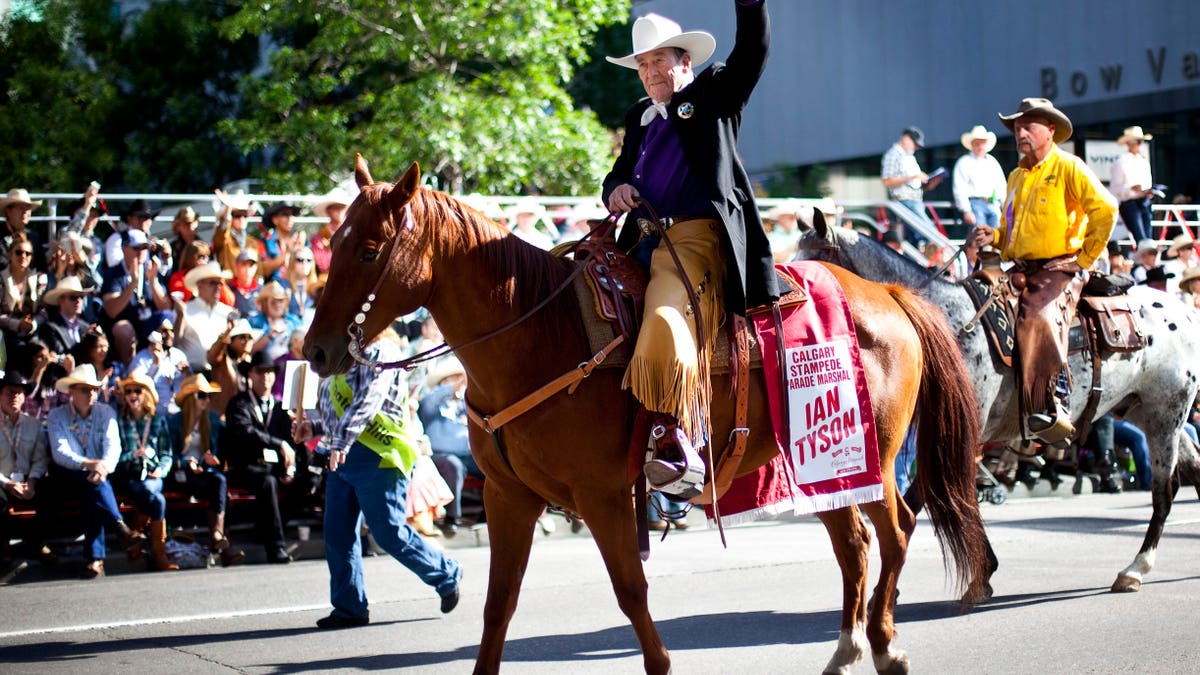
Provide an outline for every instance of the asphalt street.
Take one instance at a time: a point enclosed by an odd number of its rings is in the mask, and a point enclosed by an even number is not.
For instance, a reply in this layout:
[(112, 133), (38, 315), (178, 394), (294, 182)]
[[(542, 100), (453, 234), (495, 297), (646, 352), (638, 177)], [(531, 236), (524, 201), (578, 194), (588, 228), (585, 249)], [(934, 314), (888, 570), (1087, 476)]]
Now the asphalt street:
[[(123, 573), (92, 581), (21, 575), (0, 591), (0, 673), (296, 673), (335, 672), (470, 673), (481, 629), (488, 561), (487, 537), (462, 534), (450, 547), (465, 566), (462, 603), (451, 615), (441, 616), (435, 594), (388, 557), (369, 558), (365, 564), (372, 622), (368, 627), (334, 632), (316, 631), (313, 623), (328, 612), (326, 571), (316, 539), (298, 551), (308, 557), (285, 567), (252, 564), (231, 568), (159, 573)], [(1200, 597), (1200, 505), (1190, 487), (1180, 493), (1153, 571), (1139, 594), (1111, 594), (1108, 585), (1137, 552), (1150, 511), (1148, 492), (1113, 495), (1050, 495), (1043, 486), (1033, 496), (982, 507), (1002, 566), (993, 580), (997, 598), (973, 611), (962, 611), (927, 522), (920, 523), (901, 582), (897, 647), (908, 652), (916, 673), (1195, 673), (1195, 598)], [(824, 529), (813, 519), (771, 521), (730, 529), (727, 550), (694, 513), (691, 528), (655, 542), (647, 564), (652, 611), (678, 673), (818, 673), (833, 653), (840, 617), (840, 579)], [(587, 532), (571, 535), (560, 519), (557, 533), (537, 539), (505, 653), (504, 673), (535, 674), (642, 672), (635, 634), (617, 607), (600, 558)], [(869, 659), (853, 672), (873, 673)]]

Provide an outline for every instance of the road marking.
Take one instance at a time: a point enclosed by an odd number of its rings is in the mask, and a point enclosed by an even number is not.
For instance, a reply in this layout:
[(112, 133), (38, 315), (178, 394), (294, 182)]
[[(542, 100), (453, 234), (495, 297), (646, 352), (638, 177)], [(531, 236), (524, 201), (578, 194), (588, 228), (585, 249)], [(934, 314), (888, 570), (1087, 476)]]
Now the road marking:
[(148, 625), (180, 623), (218, 619), (224, 619), (319, 610), (329, 608), (326, 603), (268, 609), (261, 609), (168, 617), (151, 618), (117, 622), (88, 624), (25, 630), (0, 633), (0, 639), (38, 635), (89, 631), (142, 626)]

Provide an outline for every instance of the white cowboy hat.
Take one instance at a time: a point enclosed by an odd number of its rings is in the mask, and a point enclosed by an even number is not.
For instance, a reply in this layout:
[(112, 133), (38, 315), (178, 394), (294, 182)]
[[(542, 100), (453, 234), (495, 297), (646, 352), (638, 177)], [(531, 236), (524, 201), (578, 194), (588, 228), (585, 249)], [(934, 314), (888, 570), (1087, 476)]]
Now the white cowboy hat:
[(248, 196), (240, 193), (236, 194), (229, 194), (219, 190), (217, 193), (218, 200), (232, 211), (243, 211), (252, 212), (254, 209)]
[(1141, 126), (1132, 126), (1124, 129), (1123, 134), (1115, 141), (1119, 144), (1124, 144), (1136, 140), (1149, 141), (1154, 137), (1150, 134), (1145, 134)]
[(1136, 251), (1137, 254), (1153, 252), (1158, 253), (1158, 245), (1156, 241), (1152, 239), (1143, 239), (1137, 242)]
[(28, 205), (34, 208), (40, 207), (44, 203), (40, 200), (35, 201), (31, 200), (29, 193), (25, 188), (14, 188), (9, 190), (5, 198), (0, 199), (0, 212), (12, 204), (21, 204)]
[(1173, 256), (1177, 254), (1181, 250), (1193, 246), (1195, 242), (1194, 238), (1186, 234), (1181, 234), (1173, 238), (1173, 239), (1168, 248), (1168, 255)]
[(683, 32), (679, 24), (663, 16), (651, 13), (636, 20), (632, 28), (633, 53), (623, 57), (606, 56), (606, 60), (613, 64), (636, 70), (638, 67), (636, 57), (641, 54), (665, 47), (675, 47), (683, 49), (690, 55), (693, 69), (711, 57), (716, 47), (715, 37), (705, 31), (693, 31)]
[(544, 206), (532, 198), (521, 198), (514, 205), (507, 210), (507, 215), (509, 219), (514, 221), (519, 214), (526, 213), (533, 214), (536, 220), (543, 220), (547, 218), (548, 214)]
[(968, 132), (961, 135), (961, 144), (968, 150), (972, 150), (972, 144), (974, 140), (986, 140), (985, 152), (989, 152), (995, 147), (997, 140), (996, 134), (988, 130), (982, 125), (976, 125)]
[(246, 335), (252, 338), (254, 337), (254, 330), (246, 319), (239, 319), (234, 325), (229, 334), (230, 338), (241, 335)]
[(56, 287), (46, 292), (43, 296), (44, 303), (48, 306), (53, 306), (57, 304), (61, 295), (67, 293), (71, 293), (83, 295), (89, 294), (95, 290), (93, 287), (83, 288), (80, 280), (78, 276), (72, 274), (59, 281)]
[(184, 278), (184, 284), (186, 289), (193, 294), (197, 293), (197, 289), (199, 282), (207, 279), (213, 279), (226, 280), (232, 278), (232, 273), (221, 268), (218, 262), (214, 261), (197, 266), (187, 272)]
[(88, 385), (93, 388), (102, 388), (106, 384), (98, 378), (94, 366), (90, 364), (84, 364), (75, 367), (68, 376), (58, 379), (55, 384), (55, 389), (61, 393), (68, 393), (71, 386), (78, 384)]
[(438, 361), (427, 373), (425, 382), (428, 389), (432, 389), (436, 387), (446, 378), (458, 374), (465, 374), (465, 370), (459, 360), (453, 357), (446, 357)]
[(1008, 130), (1013, 131), (1015, 121), (1026, 115), (1041, 117), (1051, 122), (1055, 127), (1053, 139), (1054, 144), (1060, 144), (1069, 139), (1073, 132), (1073, 126), (1069, 118), (1061, 111), (1056, 108), (1050, 100), (1043, 98), (1025, 98), (1021, 102), (1016, 112), (1010, 115), (998, 114), (1001, 121)]
[[(766, 214), (766, 218), (773, 221), (777, 221), (782, 215), (792, 215), (799, 219), (801, 212), (804, 208), (804, 204), (796, 199), (786, 199), (769, 210)], [(810, 212), (812, 207), (808, 207)]]
[(322, 201), (315, 204), (312, 208), (314, 215), (318, 217), (328, 217), (328, 208), (332, 206), (339, 205), (346, 208), (354, 200), (346, 191), (340, 188), (335, 188), (323, 197)]

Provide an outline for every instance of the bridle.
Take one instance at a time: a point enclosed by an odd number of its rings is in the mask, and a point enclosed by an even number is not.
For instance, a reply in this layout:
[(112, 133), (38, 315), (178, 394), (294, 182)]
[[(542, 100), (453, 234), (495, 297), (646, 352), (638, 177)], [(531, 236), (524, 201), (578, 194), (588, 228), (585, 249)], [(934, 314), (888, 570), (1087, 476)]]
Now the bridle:
[[(392, 241), (382, 269), (371, 291), (346, 330), (349, 337), (348, 352), (356, 363), (370, 368), (377, 374), (384, 370), (400, 368), (411, 371), (418, 365), (485, 341), (505, 332), (520, 324), (541, 310), (569, 287), (585, 268), (580, 264), (544, 299), (517, 318), (492, 331), (455, 346), (444, 341), (436, 346), (404, 359), (387, 362), (376, 361), (366, 356), (366, 343), (363, 326), (398, 254), (400, 237), (396, 235)], [(611, 233), (619, 216), (611, 212), (603, 219), (603, 224), (594, 228), (573, 244), (564, 254), (574, 252), (579, 245), (598, 233), (602, 237)], [(401, 228), (411, 231), (414, 227), (410, 205), (405, 204)]]

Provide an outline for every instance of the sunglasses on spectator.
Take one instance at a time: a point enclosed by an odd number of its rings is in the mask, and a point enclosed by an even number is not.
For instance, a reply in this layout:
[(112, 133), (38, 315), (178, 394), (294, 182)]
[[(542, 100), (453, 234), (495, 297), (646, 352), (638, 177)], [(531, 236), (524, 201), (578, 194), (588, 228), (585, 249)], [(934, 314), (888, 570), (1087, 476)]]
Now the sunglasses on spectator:
[(61, 296), (61, 297), (69, 302), (74, 302), (83, 300), (83, 295), (73, 294)]
[(21, 257), (32, 257), (33, 255), (31, 250), (18, 249), (14, 249), (12, 253), (14, 256)]
[(210, 399), (210, 394), (207, 392), (197, 392), (195, 395), (198, 400), (206, 401)]
[(309, 263), (313, 262), (313, 258), (305, 257), (298, 257), (293, 260), (299, 263)]
[(247, 211), (234, 211), (231, 213), (231, 217), (236, 218), (245, 218), (249, 215)]
[(141, 396), (143, 392), (140, 388), (133, 388), (122, 391), (125, 396)]

